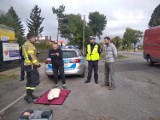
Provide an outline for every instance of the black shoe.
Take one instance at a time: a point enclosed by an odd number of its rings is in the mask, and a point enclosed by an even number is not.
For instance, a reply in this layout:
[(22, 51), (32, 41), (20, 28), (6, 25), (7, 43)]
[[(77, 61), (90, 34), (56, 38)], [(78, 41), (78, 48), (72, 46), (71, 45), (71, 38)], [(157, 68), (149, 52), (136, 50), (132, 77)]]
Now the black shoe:
[(114, 86), (110, 86), (109, 85), (108, 90), (112, 90), (116, 88)]
[(32, 94), (31, 98), (32, 96), (32, 99), (38, 99), (38, 96), (36, 96)]
[(98, 81), (95, 81), (96, 84), (98, 84)]
[(85, 83), (89, 83), (91, 81), (87, 80), (86, 79)]
[(31, 96), (27, 95), (24, 97), (24, 100), (29, 103), (34, 103), (34, 102)]
[(22, 78), (18, 81), (24, 81), (24, 78)]
[(104, 83), (106, 84), (104, 85), (109, 86), (109, 83), (107, 82)]
[(66, 85), (63, 85), (63, 89), (68, 89)]

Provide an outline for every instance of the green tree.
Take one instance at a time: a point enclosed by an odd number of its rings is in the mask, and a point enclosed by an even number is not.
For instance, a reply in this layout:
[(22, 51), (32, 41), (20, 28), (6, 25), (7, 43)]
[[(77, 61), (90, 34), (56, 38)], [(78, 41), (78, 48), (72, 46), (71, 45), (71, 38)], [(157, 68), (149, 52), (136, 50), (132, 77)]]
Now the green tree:
[[(71, 45), (75, 44), (79, 45), (80, 48), (82, 48), (83, 44), (83, 26), (84, 22), (81, 18), (81, 15), (80, 14), (74, 15), (76, 14), (66, 14), (62, 20), (60, 22), (59, 28), (61, 35), (61, 37), (67, 38), (69, 40), (69, 44), (73, 44)], [(85, 46), (89, 41), (86, 40), (89, 39), (89, 36), (92, 35), (92, 32), (90, 28), (88, 27), (90, 26), (85, 25)]]
[[(59, 32), (60, 26), (62, 30), (62, 28), (65, 29), (67, 32), (68, 29), (66, 28), (68, 27), (63, 24), (62, 23), (62, 21), (65, 22), (64, 16), (63, 12), (65, 11), (65, 6), (64, 5), (60, 5), (59, 8), (56, 9), (55, 7), (52, 7), (53, 14), (56, 14), (57, 15), (58, 25), (57, 39), (58, 42), (58, 40)], [(61, 24), (61, 26), (59, 25)], [(63, 27), (63, 25), (64, 25), (64, 26)], [(60, 23), (60, 22), (61, 22), (61, 23)]]
[(27, 21), (28, 31), (33, 33), (37, 36), (41, 35), (41, 34), (43, 31), (44, 27), (41, 27), (41, 25), (44, 19), (45, 18), (41, 17), (41, 9), (37, 6), (39, 5), (35, 5), (35, 6), (32, 10), (30, 14), (30, 21), (28, 18)]
[(15, 36), (17, 40), (17, 41), (20, 45), (24, 43), (24, 31), (23, 24), (22, 24), (20, 19), (16, 13), (13, 7), (11, 5), (11, 7), (6, 14), (2, 12), (0, 14), (1, 14), (0, 17), (0, 24), (3, 24), (9, 27), (12, 27), (13, 28), (15, 32)]
[(93, 36), (98, 36), (100, 39), (101, 34), (102, 36), (102, 31), (104, 30), (107, 23), (106, 16), (102, 14), (100, 14), (100, 13), (96, 11), (97, 12), (93, 12), (89, 13), (89, 23), (88, 24), (93, 33)]
[(126, 30), (123, 36), (123, 42), (122, 40), (123, 48), (128, 50), (128, 49), (132, 48), (131, 47), (132, 42), (134, 45), (134, 50), (138, 41), (139, 42), (141, 39), (143, 32), (139, 31), (140, 30), (135, 30), (131, 28), (126, 28)]
[(133, 35), (133, 40), (132, 38), (131, 43), (135, 44), (134, 45), (134, 50), (135, 52), (136, 44), (141, 40), (142, 36), (143, 32), (142, 32), (139, 30), (134, 30)]
[(7, 17), (6, 19), (6, 14), (2, 11), (0, 9), (0, 24), (2, 24), (6, 25)]
[(151, 17), (151, 18), (148, 25), (150, 26), (148, 27), (152, 27), (160, 25), (160, 3), (155, 9), (152, 14)]
[(117, 36), (113, 38), (112, 41), (115, 45), (117, 49), (121, 49), (120, 48), (122, 44), (122, 39), (118, 36)]

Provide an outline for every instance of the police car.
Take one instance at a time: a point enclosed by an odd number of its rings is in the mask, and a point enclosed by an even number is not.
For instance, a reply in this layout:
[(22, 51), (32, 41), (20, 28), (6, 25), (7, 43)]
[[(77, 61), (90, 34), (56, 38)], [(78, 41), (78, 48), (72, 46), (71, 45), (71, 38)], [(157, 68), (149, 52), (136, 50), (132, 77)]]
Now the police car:
[[(68, 49), (62, 49), (63, 56), (64, 66), (64, 71), (65, 75), (77, 75), (81, 77), (84, 77), (85, 73), (86, 60), (85, 58), (79, 49), (70, 49), (66, 48)], [(48, 58), (45, 61), (45, 72), (48, 77), (51, 78), (53, 75), (51, 60), (52, 59)]]

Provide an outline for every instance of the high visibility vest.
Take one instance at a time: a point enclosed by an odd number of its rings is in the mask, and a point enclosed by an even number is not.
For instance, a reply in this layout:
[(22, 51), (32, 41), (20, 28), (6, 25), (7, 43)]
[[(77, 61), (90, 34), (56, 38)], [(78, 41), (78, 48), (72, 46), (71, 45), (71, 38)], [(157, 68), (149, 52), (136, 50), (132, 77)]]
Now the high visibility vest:
[(31, 65), (36, 64), (34, 65), (39, 64), (36, 56), (36, 50), (33, 44), (28, 40), (22, 45), (23, 55), (25, 60), (24, 61), (24, 65)]
[(87, 54), (86, 59), (89, 61), (96, 61), (100, 59), (100, 57), (98, 51), (98, 45), (96, 44), (93, 49), (92, 53), (91, 50), (91, 45), (89, 45), (91, 44), (87, 45)]

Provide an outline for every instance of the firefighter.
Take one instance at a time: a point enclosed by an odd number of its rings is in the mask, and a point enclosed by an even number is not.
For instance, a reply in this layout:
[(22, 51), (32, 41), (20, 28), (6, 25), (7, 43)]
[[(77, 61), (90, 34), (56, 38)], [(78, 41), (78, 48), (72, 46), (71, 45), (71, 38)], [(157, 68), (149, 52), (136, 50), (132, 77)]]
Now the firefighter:
[(25, 58), (24, 64), (27, 75), (26, 91), (27, 95), (24, 97), (24, 101), (25, 99), (28, 103), (32, 103), (34, 102), (33, 100), (38, 98), (37, 96), (33, 95), (33, 90), (34, 92), (35, 88), (39, 83), (39, 73), (37, 68), (39, 68), (41, 66), (37, 59), (36, 55), (37, 53), (36, 54), (36, 49), (34, 45), (36, 41), (36, 38), (34, 34), (30, 33), (27, 34), (27, 39), (23, 46), (23, 50), (24, 60)]
[(91, 80), (92, 73), (92, 69), (94, 69), (94, 75), (95, 83), (98, 84), (98, 62), (100, 58), (101, 50), (100, 46), (95, 42), (95, 38), (93, 36), (90, 40), (90, 44), (87, 45), (87, 50), (86, 48), (87, 52), (86, 58), (88, 62), (88, 76), (86, 81), (85, 82), (85, 83), (89, 83)]

